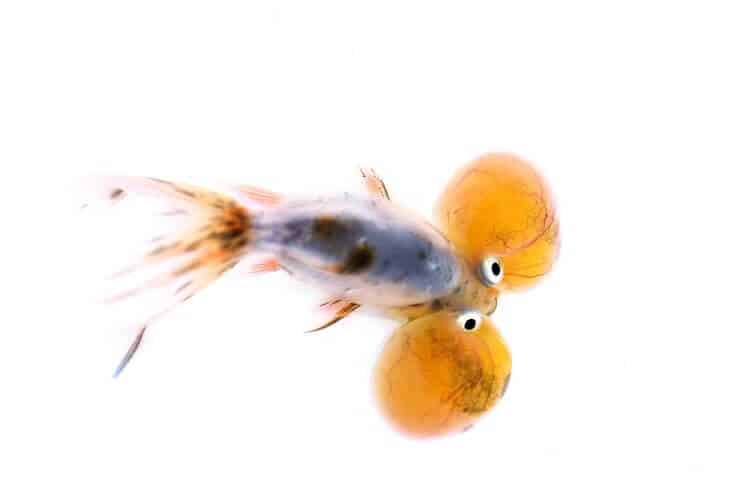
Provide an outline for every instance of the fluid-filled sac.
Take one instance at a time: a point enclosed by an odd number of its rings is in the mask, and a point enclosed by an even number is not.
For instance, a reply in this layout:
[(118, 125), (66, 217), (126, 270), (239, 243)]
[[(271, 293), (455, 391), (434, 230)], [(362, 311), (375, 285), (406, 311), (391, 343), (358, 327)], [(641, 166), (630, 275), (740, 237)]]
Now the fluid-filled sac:
[(506, 291), (528, 288), (539, 282), (552, 268), (559, 250), (559, 226), (552, 195), (546, 182), (531, 164), (513, 155), (507, 154), (487, 154), (462, 168), (447, 185), (436, 206), (435, 215), (438, 224), (442, 231), (456, 247), (459, 252), (475, 266), (491, 255), (500, 259), (503, 275), (497, 291)]
[(394, 427), (404, 434), (416, 437), (433, 437), (466, 430), (495, 405), (505, 391), (511, 372), (511, 357), (507, 346), (490, 320), (475, 313), (458, 314), (446, 311), (439, 311), (421, 317), (405, 324), (395, 331), (382, 351), (375, 372), (375, 385), (378, 402), (383, 413)]

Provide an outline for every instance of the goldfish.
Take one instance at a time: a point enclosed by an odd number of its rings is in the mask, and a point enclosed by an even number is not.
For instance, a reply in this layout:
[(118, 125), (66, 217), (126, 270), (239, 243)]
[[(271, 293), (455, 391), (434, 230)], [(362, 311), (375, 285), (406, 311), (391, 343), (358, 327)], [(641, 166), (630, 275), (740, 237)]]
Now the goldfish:
[(104, 197), (113, 204), (135, 194), (158, 196), (170, 205), (169, 215), (182, 216), (182, 228), (171, 234), (158, 236), (140, 264), (127, 268), (115, 276), (136, 275), (142, 267), (160, 266), (162, 273), (108, 299), (113, 303), (155, 288), (170, 289), (172, 302), (145, 322), (114, 373), (118, 376), (134, 356), (148, 326), (175, 306), (190, 298), (229, 270), (256, 254), (264, 259), (251, 265), (248, 272), (264, 273), (282, 270), (299, 280), (320, 289), (328, 297), (321, 307), (331, 314), (328, 321), (310, 331), (324, 330), (366, 305), (402, 322), (381, 351), (374, 372), (375, 397), (382, 413), (397, 431), (416, 438), (434, 437), (469, 429), (503, 397), (511, 377), (511, 353), (491, 318), (501, 294), (530, 288), (543, 279), (555, 264), (560, 247), (559, 226), (554, 199), (545, 180), (530, 163), (514, 155), (495, 153), (477, 158), (458, 171), (444, 189), (436, 205), (433, 224), (392, 202), (386, 183), (372, 170), (360, 170), (368, 195), (345, 194), (313, 198), (291, 198), (253, 186), (239, 186), (226, 193), (153, 178), (113, 177), (104, 180)]
[(399, 319), (407, 320), (432, 311), (470, 309), (490, 314), (497, 304), (478, 274), (466, 266), (448, 239), (433, 224), (392, 202), (385, 184), (373, 171), (361, 170), (369, 194), (363, 195), (346, 194), (315, 198), (292, 198), (252, 186), (239, 186), (228, 192), (216, 192), (196, 186), (152, 178), (112, 177), (103, 180), (104, 197), (115, 205), (133, 195), (150, 195), (166, 201), (171, 208), (168, 214), (181, 217), (181, 229), (168, 235), (157, 235), (141, 264), (129, 267), (116, 275), (122, 277), (141, 278), (140, 268), (160, 267), (161, 273), (109, 298), (108, 302), (116, 302), (152, 289), (170, 288), (173, 302), (144, 323), (115, 372), (118, 376), (137, 351), (148, 326), (176, 305), (190, 298), (249, 256), (260, 255), (264, 260), (251, 268), (253, 272), (285, 271), (292, 276), (321, 290), (329, 299), (323, 306), (331, 313), (330, 320), (314, 330), (323, 329), (341, 320), (362, 306), (373, 307)]

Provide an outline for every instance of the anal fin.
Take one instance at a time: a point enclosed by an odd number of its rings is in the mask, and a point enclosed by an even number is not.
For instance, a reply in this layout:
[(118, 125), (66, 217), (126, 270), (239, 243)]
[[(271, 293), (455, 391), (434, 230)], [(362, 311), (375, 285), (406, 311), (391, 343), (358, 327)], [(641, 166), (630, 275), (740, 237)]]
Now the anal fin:
[(268, 258), (266, 259), (249, 265), (244, 268), (246, 269), (241, 269), (244, 273), (249, 274), (260, 274), (273, 272), (277, 271), (281, 269), (281, 265), (277, 258)]

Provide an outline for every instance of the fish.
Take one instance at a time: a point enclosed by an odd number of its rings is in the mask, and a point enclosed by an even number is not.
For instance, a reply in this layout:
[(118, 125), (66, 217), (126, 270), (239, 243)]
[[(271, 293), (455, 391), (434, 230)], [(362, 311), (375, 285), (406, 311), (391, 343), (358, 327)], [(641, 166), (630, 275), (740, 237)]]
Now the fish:
[(511, 375), (511, 354), (503, 338), (491, 320), (477, 312), (441, 310), (430, 313), (407, 322), (394, 331), (382, 350), (374, 370), (374, 386), (377, 403), (382, 414), (394, 428), (403, 434), (415, 438), (431, 438), (468, 430), (501, 399), (506, 391)]
[[(363, 306), (374, 308), (391, 317), (407, 321), (438, 310), (474, 310), (488, 315), (495, 310), (497, 302), (478, 271), (471, 269), (445, 235), (428, 221), (394, 203), (384, 182), (373, 170), (362, 169), (361, 174), (368, 191), (366, 195), (345, 194), (312, 198), (293, 198), (252, 186), (236, 186), (223, 193), (192, 185), (153, 178), (133, 177), (103, 177), (98, 186), (106, 200), (115, 206), (137, 195), (154, 196), (168, 203), (167, 215), (179, 218), (181, 227), (174, 232), (156, 236), (141, 262), (114, 274), (115, 279), (128, 278), (137, 281), (107, 299), (107, 303), (116, 303), (153, 290), (165, 290), (170, 294), (164, 306), (144, 322), (113, 375), (119, 376), (139, 349), (147, 328), (177, 305), (189, 299), (247, 258), (261, 256), (263, 260), (248, 267), (250, 273), (267, 273), (282, 270), (301, 281), (320, 289), (328, 298), (322, 307), (329, 315), (329, 321), (310, 331), (325, 329), (348, 316)], [(141, 274), (148, 270), (158, 273), (148, 278)]]

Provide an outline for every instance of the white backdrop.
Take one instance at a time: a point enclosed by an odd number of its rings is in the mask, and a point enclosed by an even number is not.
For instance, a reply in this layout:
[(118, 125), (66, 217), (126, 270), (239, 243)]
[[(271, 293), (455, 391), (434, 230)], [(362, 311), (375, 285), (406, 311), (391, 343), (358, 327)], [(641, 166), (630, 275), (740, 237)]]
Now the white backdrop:
[[(0, 491), (5, 493), (294, 492), (742, 492), (741, 292), (740, 175), (743, 114), (740, 13), (735, 2), (340, 2), (11, 1), (0, 3), (0, 161), (3, 171), (3, 326), (0, 350)], [(374, 166), (387, 181), (395, 200), (426, 215), (454, 169), (490, 150), (514, 151), (540, 165), (559, 201), (563, 241), (561, 260), (550, 278), (533, 291), (504, 298), (494, 316), (513, 352), (514, 372), (506, 398), (468, 433), (423, 443), (398, 437), (381, 419), (371, 398), (370, 374), (378, 351), (394, 324), (362, 313), (321, 334), (306, 335), (313, 300), (284, 275), (230, 275), (155, 326), (128, 370), (116, 382), (109, 377), (122, 348), (114, 344), (116, 330), (84, 300), (97, 256), (81, 252), (101, 231), (80, 227), (74, 178), (91, 172), (139, 174), (203, 183), (251, 183), (284, 192), (308, 194), (360, 189), (356, 166)]]

